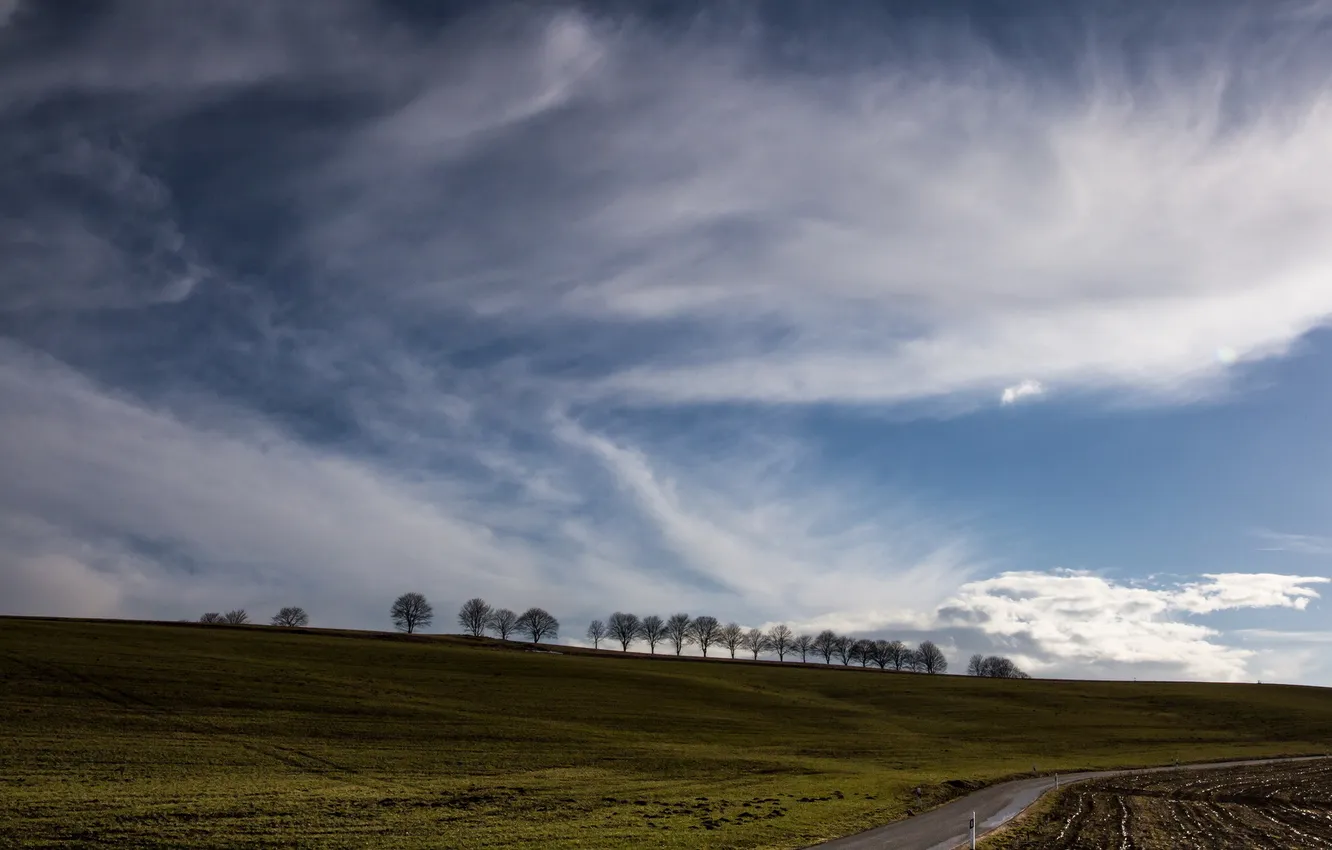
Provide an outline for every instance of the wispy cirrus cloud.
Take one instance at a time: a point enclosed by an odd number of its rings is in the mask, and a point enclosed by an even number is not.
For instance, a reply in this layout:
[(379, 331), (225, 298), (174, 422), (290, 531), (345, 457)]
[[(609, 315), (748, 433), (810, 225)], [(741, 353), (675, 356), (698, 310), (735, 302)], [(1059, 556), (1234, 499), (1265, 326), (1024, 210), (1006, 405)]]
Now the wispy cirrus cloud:
[[(864, 507), (871, 494), (834, 493), (809, 488), (810, 481), (789, 468), (769, 476), (755, 468), (765, 461), (749, 452), (729, 457), (720, 474), (692, 465), (672, 465), (664, 475), (642, 451), (618, 445), (614, 440), (564, 421), (557, 433), (599, 460), (619, 491), (633, 500), (664, 545), (697, 571), (694, 580), (719, 585), (732, 600), (733, 616), (803, 618), (840, 607), (845, 599), (890, 600), (898, 611), (929, 605), (982, 567), (982, 560), (959, 531), (923, 518), (904, 501), (876, 491), (872, 511)], [(789, 465), (801, 452), (788, 447), (776, 455)]]
[[(136, 74), (97, 75), (150, 99), (208, 103), (219, 84), (232, 91), (299, 83), (368, 106), (331, 152), (285, 179), (298, 198), (297, 237), (313, 272), (396, 309), (481, 312), (524, 332), (558, 322), (579, 328), (592, 381), (566, 389), (592, 397), (666, 404), (721, 401), (889, 403), (1034, 386), (1119, 389), (1187, 400), (1220, 384), (1232, 363), (1279, 356), (1332, 314), (1320, 270), (1326, 265), (1327, 189), (1318, 179), (1332, 129), (1320, 32), (1292, 27), (1263, 39), (1200, 41), (1196, 70), (1179, 70), (1164, 47), (1146, 46), (1147, 80), (1129, 72), (1110, 35), (1095, 41), (1064, 87), (1050, 87), (1021, 64), (980, 43), (963, 43), (946, 65), (908, 44), (869, 62), (837, 64), (818, 76), (771, 64), (753, 43), (710, 36), (667, 40), (647, 26), (568, 10), (484, 17), (407, 41), (359, 4), (332, 4), (321, 14), (222, 5), (228, 25), (189, 56), (173, 50), (194, 24), (145, 53), (130, 48), (135, 10), (110, 16), (79, 66), (121, 62)], [(96, 90), (90, 77), (33, 75), (33, 91)], [(642, 329), (639, 356), (621, 356), (624, 328)], [(555, 369), (559, 351), (530, 351), (535, 369)], [(225, 72), (244, 56), (246, 74)], [(688, 333), (652, 333), (665, 324)]]
[[(1330, 317), (1331, 127), (1326, 31), (1307, 26), (1311, 5), (1284, 4), (1263, 37), (1229, 39), (1225, 27), (1189, 26), (1125, 52), (1111, 22), (1056, 76), (970, 35), (949, 36), (946, 62), (925, 30), (847, 45), (814, 31), (800, 33), (803, 62), (782, 61), (760, 15), (675, 29), (637, 16), (561, 6), (499, 6), (457, 20), (403, 23), (383, 6), (224, 1), (193, 17), (154, 3), (118, 3), (66, 40), (0, 56), (0, 222), (0, 323), (13, 342), (0, 346), (0, 460), (17, 482), (0, 500), (7, 599), (40, 611), (166, 613), (231, 594), (256, 607), (279, 592), (352, 624), (379, 624), (385, 586), (426, 585), (514, 604), (531, 593), (577, 617), (614, 607), (678, 607), (756, 622), (784, 619), (845, 629), (946, 629), (1030, 642), (1030, 662), (1049, 672), (1140, 663), (1195, 675), (1236, 677), (1248, 658), (1187, 617), (1240, 607), (1302, 607), (1316, 597), (1301, 577), (1216, 574), (1179, 588), (1144, 590), (1086, 577), (1011, 572), (984, 584), (999, 562), (957, 516), (812, 462), (808, 439), (751, 412), (805, 404), (880, 408), (944, 399), (954, 411), (1089, 390), (1177, 405), (1219, 390), (1236, 368), (1287, 353)], [(718, 434), (652, 416), (732, 410)], [(1076, 617), (1099, 610), (1103, 638), (1120, 648), (1100, 650), (1077, 635)], [(1177, 38), (1195, 46), (1197, 63), (1174, 63)]]
[[(408, 304), (465, 307), (524, 326), (558, 317), (585, 332), (600, 379), (575, 390), (635, 402), (889, 403), (1026, 386), (1110, 388), (1187, 401), (1220, 385), (1232, 365), (1281, 355), (1332, 312), (1319, 272), (1325, 263), (1326, 187), (1308, 178), (1332, 130), (1324, 66), (1311, 60), (1321, 35), (1209, 46), (1197, 71), (1181, 71), (1153, 54), (1149, 82), (1119, 70), (1113, 48), (1098, 45), (1069, 88), (1040, 87), (1021, 66), (975, 43), (949, 66), (903, 49), (890, 60), (815, 76), (769, 67), (745, 45), (707, 40), (658, 40), (648, 31), (563, 12), (540, 26), (505, 31), (466, 74), (424, 78), (416, 95), (353, 138), (315, 184), (357, 202), (309, 230), (310, 250), (342, 276), (396, 279)], [(688, 327), (689, 331), (654, 340), (641, 359), (613, 357), (608, 350), (621, 327)], [(439, 185), (489, 202), (464, 214)], [(385, 222), (436, 221), (438, 228), (402, 230)], [(485, 68), (497, 56), (517, 56), (500, 74)]]
[[(807, 478), (797, 489), (760, 469), (790, 455), (752, 452), (744, 488), (720, 489), (701, 466), (671, 452), (650, 463), (644, 454), (565, 420), (554, 424), (555, 438), (575, 451), (518, 452), (507, 444), (511, 436), (447, 425), (457, 411), (411, 420), (388, 457), (319, 448), (262, 419), (217, 407), (215, 400), (178, 398), (169, 409), (106, 389), (42, 355), (4, 344), (0, 346), (0, 391), (9, 402), (0, 413), (0, 456), (7, 458), (11, 484), (0, 497), (0, 528), (11, 543), (0, 561), (6, 588), (4, 613), (59, 613), (172, 617), (202, 607), (262, 606), (298, 595), (325, 622), (380, 623), (388, 595), (417, 587), (446, 604), (477, 593), (518, 607), (537, 594), (552, 609), (583, 614), (621, 606), (723, 611), (726, 616), (761, 619), (826, 609), (851, 591), (876, 597), (892, 592), (902, 604), (927, 603), (977, 568), (960, 534), (927, 525), (904, 509), (891, 522), (879, 503), (873, 528), (852, 500)], [(413, 429), (446, 432), (455, 452), (477, 455), (486, 472), (448, 467), (432, 445), (413, 455)], [(419, 456), (431, 459), (432, 473), (424, 476), (410, 466)], [(608, 474), (614, 489), (605, 493), (588, 478)], [(747, 461), (733, 455), (725, 473), (733, 476)]]
[(1332, 538), (1323, 536), (1302, 534), (1284, 533), (1265, 530), (1255, 532), (1265, 545), (1259, 548), (1263, 551), (1276, 551), (1312, 555), (1332, 555)]

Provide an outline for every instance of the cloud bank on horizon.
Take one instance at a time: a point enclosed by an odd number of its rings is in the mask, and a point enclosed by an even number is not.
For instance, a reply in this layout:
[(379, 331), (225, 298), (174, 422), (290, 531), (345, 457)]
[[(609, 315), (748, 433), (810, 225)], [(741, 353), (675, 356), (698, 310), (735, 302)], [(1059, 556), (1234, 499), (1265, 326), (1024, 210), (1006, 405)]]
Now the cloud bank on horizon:
[[(1303, 558), (1278, 571), (1239, 552), (1229, 561), (1064, 569), (1063, 547), (1025, 542), (1042, 523), (1003, 528), (977, 468), (911, 478), (847, 436), (868, 419), (889, 436), (920, 426), (958, 450), (983, 443), (997, 419), (1037, 428), (1058, 410), (1145, 417), (1245, 403), (1248, 375), (1306, 351), (1332, 316), (1332, 2), (1189, 5), (1111, 16), (1097, 5), (1009, 20), (960, 4), (936, 15), (893, 17), (871, 5), (697, 8), (654, 18), (610, 4), (498, 5), (458, 16), (375, 2), (219, 2), (186, 17), (168, 2), (106, 3), (78, 18), (23, 0), (0, 5), (0, 576), (1, 613), (185, 617), (206, 609), (302, 604), (326, 624), (378, 627), (395, 592), (418, 588), (445, 610), (475, 594), (512, 607), (540, 604), (574, 624), (617, 609), (708, 612), (725, 619), (940, 639), (952, 653), (1003, 651), (1036, 674), (1323, 680), (1332, 669), (1278, 626), (1318, 609), (1331, 549), (1314, 528), (1250, 533), (1251, 547)], [(1308, 481), (1329, 480), (1314, 447), (1297, 446)], [(1025, 473), (1053, 493), (1056, 461), (1035, 459)], [(1062, 48), (1041, 52), (1013, 34), (1040, 30)]]

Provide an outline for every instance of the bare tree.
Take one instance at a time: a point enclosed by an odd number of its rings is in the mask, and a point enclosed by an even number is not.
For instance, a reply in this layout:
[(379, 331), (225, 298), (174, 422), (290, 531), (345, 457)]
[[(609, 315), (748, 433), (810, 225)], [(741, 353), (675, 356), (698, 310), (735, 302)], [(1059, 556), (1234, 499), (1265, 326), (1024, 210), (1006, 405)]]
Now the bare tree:
[(651, 654), (655, 654), (655, 648), (657, 644), (666, 638), (666, 624), (658, 615), (650, 615), (643, 618), (640, 628), (640, 633), (643, 639), (648, 642)]
[(515, 631), (518, 618), (518, 614), (510, 609), (502, 608), (492, 611), (487, 621), (487, 628), (494, 632), (502, 640), (508, 640), (510, 635)]
[(906, 655), (904, 663), (904, 669), (914, 672), (925, 672), (923, 659), (917, 650), (908, 648), (906, 651)]
[(835, 632), (828, 630), (823, 630), (812, 640), (811, 649), (823, 658), (826, 664), (830, 664), (834, 653), (835, 655), (838, 638)]
[(428, 627), (433, 619), (433, 610), (423, 594), (412, 592), (407, 592), (397, 598), (393, 604), (390, 612), (395, 628), (410, 635), (420, 628)]
[(309, 617), (303, 608), (292, 606), (280, 608), (280, 611), (272, 617), (271, 624), (275, 626), (288, 627), (303, 627), (309, 625)]
[(946, 672), (948, 666), (945, 656), (933, 642), (927, 640), (921, 643), (917, 650), (917, 654), (921, 671), (930, 674), (941, 674)]
[(866, 639), (859, 639), (854, 641), (851, 651), (852, 661), (858, 661), (862, 667), (868, 667), (874, 660), (874, 656), (875, 650), (873, 641)]
[(206, 612), (199, 619), (199, 623), (212, 624), (220, 624), (225, 622), (222, 614), (218, 612)]
[(465, 633), (474, 637), (482, 637), (487, 627), (492, 610), (491, 606), (481, 598), (472, 598), (465, 602), (460, 609), (457, 618), (459, 625), (463, 628)]
[(247, 624), (249, 620), (247, 612), (243, 609), (235, 609), (226, 613), (223, 617), (225, 623), (231, 625), (238, 625)]
[(719, 643), (729, 650), (730, 656), (733, 660), (736, 656), (737, 649), (741, 647), (744, 635), (744, 631), (736, 622), (732, 622), (722, 627)]
[(517, 631), (527, 635), (535, 645), (544, 637), (558, 637), (559, 620), (540, 607), (532, 607), (519, 616), (516, 625)]
[(886, 669), (891, 660), (890, 651), (890, 642), (886, 640), (881, 639), (874, 642), (872, 661), (882, 670)]
[(887, 646), (885, 650), (887, 661), (885, 666), (891, 666), (895, 671), (911, 670), (911, 650), (900, 640), (887, 641)]
[(813, 650), (814, 638), (807, 634), (802, 633), (798, 635), (793, 639), (792, 646), (792, 651), (800, 653), (802, 663), (807, 662), (807, 656)]
[(608, 633), (606, 624), (600, 620), (593, 620), (587, 629), (586, 636), (594, 641), (594, 649), (599, 649), (599, 644), (600, 640), (606, 638)]
[(615, 612), (610, 617), (608, 623), (608, 637), (620, 641), (623, 651), (627, 651), (629, 645), (642, 635), (643, 624), (636, 615), (631, 613)]
[(689, 615), (685, 613), (678, 613), (673, 615), (666, 621), (665, 628), (666, 636), (674, 646), (676, 655), (680, 655), (684, 646), (688, 645), (694, 641), (690, 631), (690, 625), (692, 621)]
[(966, 675), (980, 677), (986, 675), (985, 668), (985, 657), (981, 654), (977, 653), (970, 657), (966, 671)]
[(834, 653), (838, 660), (845, 666), (849, 665), (852, 660), (852, 650), (854, 646), (854, 640), (848, 636), (837, 636), (834, 646)]
[(758, 660), (760, 654), (768, 651), (772, 648), (767, 635), (763, 630), (756, 628), (751, 628), (744, 635), (742, 643), (743, 648), (751, 653), (754, 660)]
[(770, 629), (767, 636), (770, 648), (778, 655), (779, 661), (784, 661), (784, 656), (793, 650), (794, 635), (789, 627), (784, 624), (779, 624)]
[(700, 648), (704, 657), (707, 657), (709, 648), (720, 641), (721, 625), (717, 618), (706, 615), (702, 615), (693, 619), (689, 626), (689, 635)]

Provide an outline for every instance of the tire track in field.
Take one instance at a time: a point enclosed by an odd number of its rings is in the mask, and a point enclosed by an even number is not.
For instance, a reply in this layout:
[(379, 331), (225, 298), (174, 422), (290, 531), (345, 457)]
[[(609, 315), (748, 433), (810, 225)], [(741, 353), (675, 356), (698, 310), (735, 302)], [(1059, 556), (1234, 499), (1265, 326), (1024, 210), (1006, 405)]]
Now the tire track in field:
[(1332, 842), (1301, 830), (1287, 819), (1278, 817), (1263, 809), (1255, 809), (1255, 814), (1273, 823), (1276, 827), (1284, 832), (1291, 833), (1303, 840), (1310, 847), (1332, 847)]
[[(366, 776), (356, 769), (294, 747), (257, 743), (215, 724), (197, 718), (186, 720), (170, 709), (134, 694), (55, 663), (22, 658), (10, 652), (4, 652), (6, 657), (40, 677), (44, 674), (53, 679), (62, 680), (83, 692), (124, 709), (194, 734), (224, 739), (244, 750), (269, 758), (303, 773), (329, 778), (379, 793), (387, 790), (401, 792), (403, 783), (390, 784)], [(313, 768), (310, 763), (321, 766), (326, 769)]]
[[(1064, 843), (1064, 839), (1070, 828), (1081, 823), (1080, 818), (1082, 817), (1087, 806), (1087, 793), (1079, 791), (1077, 798), (1077, 806), (1074, 812), (1065, 822), (1055, 840), (1056, 845), (1060, 848), (1066, 848), (1069, 846)], [(1077, 834), (1077, 828), (1073, 833), (1074, 840)]]
[(1120, 816), (1118, 828), (1121, 839), (1119, 850), (1130, 850), (1134, 847), (1130, 837), (1129, 828), (1129, 809), (1125, 799), (1124, 795), (1117, 795), (1117, 799), (1120, 811)]

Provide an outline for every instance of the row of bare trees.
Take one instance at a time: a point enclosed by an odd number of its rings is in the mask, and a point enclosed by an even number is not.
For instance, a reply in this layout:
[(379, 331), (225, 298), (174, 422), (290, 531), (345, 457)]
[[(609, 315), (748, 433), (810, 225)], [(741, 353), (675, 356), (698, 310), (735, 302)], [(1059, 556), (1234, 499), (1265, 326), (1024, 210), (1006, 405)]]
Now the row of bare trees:
[[(489, 631), (506, 640), (515, 634), (525, 636), (533, 643), (558, 636), (559, 622), (553, 615), (539, 607), (531, 607), (521, 614), (506, 608), (495, 608), (479, 597), (464, 602), (456, 618), (466, 634), (478, 637), (485, 635)], [(423, 594), (410, 592), (397, 597), (391, 608), (390, 615), (396, 628), (409, 634), (430, 626), (433, 621), (433, 608)]]
[(826, 630), (815, 635), (797, 634), (783, 623), (769, 629), (745, 628), (734, 622), (723, 624), (715, 617), (705, 615), (694, 617), (682, 612), (663, 619), (655, 614), (641, 618), (631, 613), (615, 612), (606, 620), (593, 620), (585, 634), (597, 649), (602, 641), (617, 642), (625, 652), (636, 642), (644, 641), (653, 655), (659, 645), (669, 644), (678, 656), (686, 646), (697, 646), (706, 658), (714, 646), (726, 650), (733, 659), (742, 651), (756, 660), (766, 654), (775, 654), (780, 662), (798, 655), (803, 663), (812, 656), (830, 664), (835, 660), (844, 665), (876, 666), (880, 669), (944, 674), (949, 666), (943, 652), (930, 640), (912, 648), (900, 641), (858, 639)]
[(1001, 656), (984, 656), (980, 654), (975, 654), (969, 660), (967, 674), (973, 676), (995, 678), (1020, 679), (1027, 679), (1031, 677), (1019, 668), (1012, 660)]
[(466, 601), (460, 609), (457, 618), (465, 633), (475, 637), (482, 637), (489, 631), (493, 632), (500, 638), (506, 640), (514, 633), (527, 637), (532, 643), (539, 643), (542, 639), (558, 637), (559, 621), (545, 609), (533, 607), (520, 614), (508, 608), (494, 608), (480, 597)]
[[(285, 606), (271, 618), (270, 624), (274, 626), (287, 627), (303, 627), (308, 625), (310, 620), (309, 616), (303, 608), (292, 606)], [(208, 612), (199, 617), (199, 623), (212, 624), (245, 625), (250, 623), (248, 612), (243, 609), (235, 609), (226, 613)]]
[[(642, 640), (654, 655), (659, 645), (670, 645), (678, 656), (686, 646), (698, 646), (705, 658), (714, 647), (726, 650), (733, 660), (742, 651), (757, 661), (761, 656), (775, 654), (780, 662), (797, 655), (805, 663), (811, 656), (831, 665), (836, 659), (840, 664), (925, 673), (945, 673), (949, 667), (946, 657), (934, 643), (927, 640), (913, 648), (900, 641), (859, 639), (825, 630), (815, 635), (797, 634), (783, 623), (769, 629), (745, 628), (734, 622), (722, 624), (716, 617), (678, 613), (664, 619), (656, 615), (642, 616), (616, 611), (606, 620), (592, 620), (585, 635), (599, 650), (601, 641), (617, 642), (623, 652)], [(489, 632), (506, 641), (516, 633), (535, 643), (558, 636), (559, 621), (543, 608), (533, 607), (520, 614), (508, 608), (495, 608), (479, 597), (464, 602), (456, 618), (465, 633), (479, 638)], [(411, 634), (432, 624), (434, 610), (423, 594), (410, 592), (397, 597), (389, 612), (396, 628)], [(978, 677), (1027, 679), (1031, 678), (1007, 657), (972, 655), (966, 673)], [(283, 627), (305, 627), (311, 619), (303, 608), (287, 605), (271, 618), (271, 625)], [(242, 625), (251, 622), (244, 608), (221, 613), (208, 611), (199, 618), (200, 623)]]
[(226, 613), (212, 612), (208, 612), (202, 615), (199, 619), (199, 623), (210, 624), (244, 625), (249, 623), (249, 617), (247, 613), (244, 609), (235, 609)]

